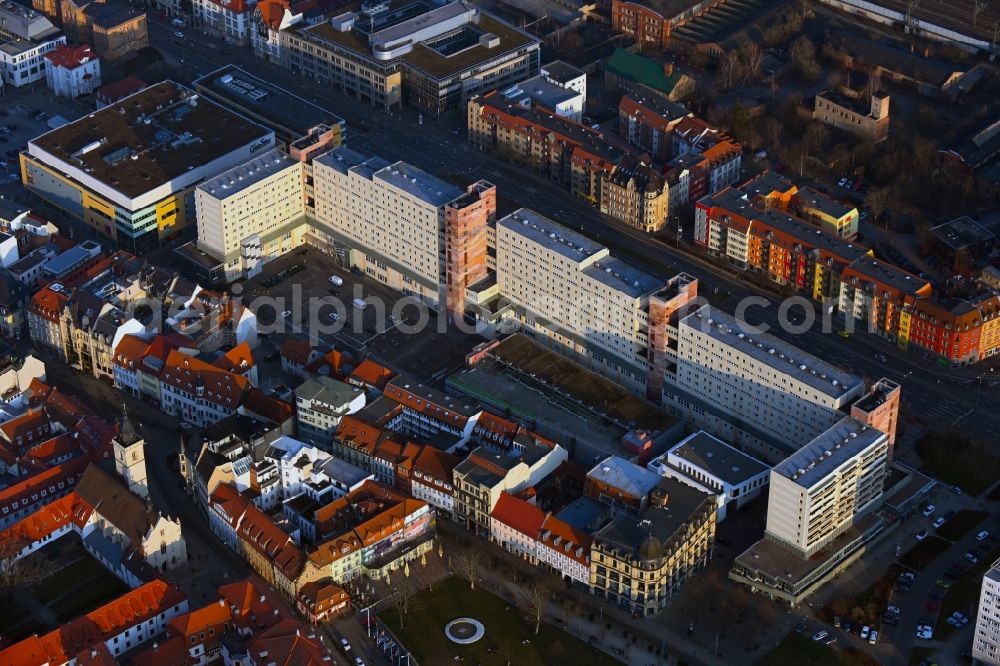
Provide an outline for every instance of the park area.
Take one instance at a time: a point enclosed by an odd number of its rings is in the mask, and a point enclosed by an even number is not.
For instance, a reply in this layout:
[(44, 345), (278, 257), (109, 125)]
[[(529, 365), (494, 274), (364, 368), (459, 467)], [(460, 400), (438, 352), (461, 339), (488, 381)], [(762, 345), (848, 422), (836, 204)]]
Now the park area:
[[(488, 592), (478, 589), (470, 590), (468, 583), (453, 575), (439, 584), (412, 597), (401, 621), (398, 609), (381, 612), (379, 617), (399, 640), (412, 652), (417, 662), (423, 664), (443, 664), (462, 659), (464, 663), (503, 666), (510, 664), (521, 666), (541, 666), (558, 663), (586, 666), (614, 663), (614, 659), (550, 624), (542, 623), (536, 636), (533, 620), (525, 616), (524, 611)], [(445, 628), (449, 622), (465, 617), (479, 621), (485, 630), (483, 637), (472, 644), (463, 645), (453, 642), (445, 635)]]
[[(1000, 476), (1000, 457), (988, 443), (973, 441), (960, 432), (954, 431), (930, 431), (917, 444), (916, 450), (924, 462), (924, 466), (930, 473), (949, 485), (957, 485), (966, 493), (973, 496), (978, 496), (993, 485)], [(976, 461), (974, 465), (967, 464), (971, 459)]]

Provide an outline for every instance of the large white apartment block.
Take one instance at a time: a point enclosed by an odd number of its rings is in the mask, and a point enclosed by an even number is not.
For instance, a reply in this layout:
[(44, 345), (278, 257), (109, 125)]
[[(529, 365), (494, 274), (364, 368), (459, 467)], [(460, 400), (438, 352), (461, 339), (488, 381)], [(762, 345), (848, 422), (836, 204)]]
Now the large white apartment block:
[(464, 191), (404, 162), (391, 163), (378, 157), (366, 157), (342, 146), (313, 161), (316, 231), (333, 244), (351, 251), (351, 263), (376, 280), (436, 307), (444, 301), (442, 294), (445, 269), (445, 206), (464, 195)]
[(694, 399), (744, 429), (765, 435), (787, 449), (785, 453), (796, 450), (828, 429), (841, 419), (845, 407), (865, 393), (863, 381), (769, 334), (755, 332), (732, 316), (703, 304), (681, 318), (677, 327), (676, 365), (667, 371), (667, 383), (664, 394), (665, 402), (684, 408)]
[(226, 282), (258, 274), (266, 262), (287, 252), (302, 244), (305, 231), (304, 163), (293, 159), (275, 149), (270, 150), (199, 185), (195, 197), (198, 231), (198, 248), (224, 264)]
[(738, 509), (759, 495), (768, 482), (771, 467), (704, 431), (697, 431), (672, 447), (667, 452), (647, 462), (647, 469), (667, 477), (672, 478), (701, 491), (714, 495), (718, 500), (717, 523), (725, 519), (728, 506), (732, 503)]
[(20, 87), (46, 78), (45, 55), (58, 47), (66, 44), (66, 38), (60, 31), (46, 16), (28, 7), (8, 2), (0, 6), (0, 71), (4, 84)]
[(771, 471), (766, 535), (804, 558), (810, 557), (850, 527), (858, 518), (881, 505), (888, 455), (888, 437), (884, 432), (868, 426), (854, 418), (845, 416), (834, 426), (804, 446)]
[(984, 576), (981, 591), (972, 648), (972, 656), (974, 661), (981, 664), (1000, 665), (1000, 560), (996, 560)]
[(584, 363), (636, 392), (643, 390), (647, 373), (648, 297), (663, 287), (663, 283), (612, 256), (608, 248), (531, 210), (520, 209), (496, 222), (496, 281), (500, 296), (510, 304), (510, 315), (520, 327), (574, 352)]

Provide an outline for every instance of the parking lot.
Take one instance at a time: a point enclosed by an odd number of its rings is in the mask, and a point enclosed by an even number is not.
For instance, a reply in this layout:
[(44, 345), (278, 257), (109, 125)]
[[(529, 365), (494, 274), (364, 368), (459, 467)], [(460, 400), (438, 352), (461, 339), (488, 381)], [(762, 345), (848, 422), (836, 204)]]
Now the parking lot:
[[(369, 356), (395, 370), (435, 379), (460, 366), (465, 356), (483, 338), (463, 333), (453, 328), (442, 331), (443, 325), (437, 314), (425, 307), (424, 325), (420, 326), (420, 311), (400, 293), (343, 265), (340, 259), (314, 247), (305, 246), (267, 264), (262, 273), (242, 284), (244, 302), (254, 308), (262, 331), (275, 330), (268, 335), (279, 348), (284, 336), (295, 333), (306, 334), (321, 348), (333, 347), (359, 358)], [(331, 276), (338, 276), (343, 284), (331, 284)], [(273, 326), (280, 317), (285, 326)]]

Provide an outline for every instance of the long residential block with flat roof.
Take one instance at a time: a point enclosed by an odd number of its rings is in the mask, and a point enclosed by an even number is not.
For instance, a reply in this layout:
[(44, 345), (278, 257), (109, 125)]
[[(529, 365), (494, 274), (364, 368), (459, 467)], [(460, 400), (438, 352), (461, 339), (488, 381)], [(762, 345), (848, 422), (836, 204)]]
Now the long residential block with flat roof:
[(377, 157), (369, 157), (342, 147), (317, 158), (312, 164), (316, 204), (313, 233), (333, 247), (349, 250), (350, 263), (377, 280), (435, 307), (445, 307), (447, 277), (457, 272), (458, 267), (447, 263), (447, 249), (451, 244), (463, 242), (463, 235), (452, 223), (466, 214), (479, 221), (482, 228), (495, 212), (495, 188), (481, 181), (464, 190), (405, 162), (392, 163)]
[(274, 132), (215, 104), (174, 82), (167, 81), (148, 88), (78, 120), (33, 139), (20, 157), (23, 184), (33, 193), (132, 252), (155, 248), (194, 221), (194, 188), (202, 181), (245, 162), (274, 143)]
[(751, 331), (734, 317), (708, 305), (701, 305), (683, 314), (677, 328), (676, 362), (668, 365), (664, 401), (685, 412), (697, 412), (701, 407), (690, 400), (710, 405), (740, 430), (763, 434), (764, 443), (750, 437), (741, 445), (754, 449), (766, 459), (779, 460), (820, 434), (839, 420), (850, 403), (865, 393), (863, 381), (771, 335)]
[(462, 107), (474, 95), (504, 87), (538, 74), (540, 61), (540, 45), (538, 39), (461, 0), (439, 5), (428, 0), (392, 0), (384, 3), (363, 6), (315, 24), (302, 23), (281, 31), (279, 38), (285, 66), (322, 84), (333, 84), (348, 94), (386, 110), (400, 106), (404, 101), (435, 114)]
[(648, 317), (646, 312), (650, 296), (663, 287), (663, 282), (611, 255), (608, 248), (532, 210), (520, 209), (496, 222), (496, 283), (499, 294), (509, 305), (501, 315), (514, 321), (520, 327), (572, 351), (575, 355), (600, 362), (600, 371), (641, 393), (647, 373)]

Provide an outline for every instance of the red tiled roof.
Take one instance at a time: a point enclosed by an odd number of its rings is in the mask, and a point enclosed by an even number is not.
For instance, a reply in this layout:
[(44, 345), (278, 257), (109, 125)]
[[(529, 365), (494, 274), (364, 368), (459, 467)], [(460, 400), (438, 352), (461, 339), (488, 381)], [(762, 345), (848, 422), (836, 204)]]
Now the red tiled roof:
[(351, 374), (351, 379), (359, 384), (383, 390), (385, 386), (395, 375), (391, 370), (369, 359), (364, 359)]
[(245, 394), (251, 385), (249, 381), (241, 375), (224, 371), (210, 364), (176, 350), (172, 350), (167, 357), (161, 377), (161, 382), (189, 394), (195, 394), (199, 379), (204, 387), (204, 400), (216, 404), (221, 408), (234, 411), (242, 404)]
[(136, 589), (129, 591), (104, 606), (57, 629), (42, 637), (32, 636), (0, 652), (0, 664), (7, 666), (41, 666), (52, 663), (61, 664), (68, 662), (71, 655), (76, 655), (117, 635), (129, 628), (143, 623), (185, 601), (186, 597), (182, 592), (161, 579), (156, 579)]
[(133, 656), (130, 662), (131, 666), (177, 666), (191, 662), (188, 642), (183, 636), (173, 636), (165, 640), (158, 640), (152, 645)]
[(137, 336), (131, 335), (124, 335), (114, 351), (114, 364), (127, 370), (135, 371), (142, 365), (142, 361), (148, 348), (150, 347), (150, 343)]
[(238, 537), (267, 558), (273, 560), (282, 549), (291, 541), (291, 537), (279, 528), (270, 518), (254, 505), (249, 503), (237, 530)]
[(300, 337), (288, 337), (282, 345), (280, 352), (280, 356), (286, 359), (291, 363), (304, 367), (308, 363), (312, 350), (312, 344), (308, 338)]
[[(27, 448), (28, 442), (40, 442), (45, 440), (51, 431), (50, 419), (44, 410), (30, 410), (26, 413), (0, 424), (0, 433), (6, 441), (19, 448)], [(22, 442), (17, 442), (20, 437)]]
[(25, 453), (22, 459), (27, 459), (35, 461), (40, 464), (46, 465), (50, 462), (72, 454), (78, 450), (73, 434), (74, 433), (66, 432), (51, 438), (32, 448)]
[(221, 355), (212, 363), (216, 366), (227, 371), (242, 374), (250, 370), (254, 365), (254, 360), (252, 350), (247, 342), (245, 341)]
[(289, 4), (281, 0), (262, 0), (258, 4), (258, 8), (260, 12), (261, 20), (266, 26), (274, 30), (278, 30), (285, 11)]
[(337, 428), (335, 436), (344, 443), (354, 448), (372, 453), (383, 436), (382, 429), (369, 424), (354, 416), (348, 415), (342, 418)]
[(97, 96), (109, 102), (114, 102), (124, 98), (145, 88), (147, 84), (139, 78), (133, 76), (129, 76), (121, 80), (104, 85), (97, 90)]
[(232, 527), (235, 528), (244, 514), (250, 502), (238, 492), (236, 488), (227, 483), (219, 483), (213, 491), (210, 497), (210, 504), (217, 506), (227, 517)]
[(328, 666), (331, 659), (329, 655), (313, 632), (312, 628), (297, 620), (285, 619), (264, 632), (257, 635), (251, 642), (248, 649), (251, 659), (256, 663), (267, 663), (276, 666)]
[(557, 517), (548, 515), (542, 525), (540, 533), (538, 537), (538, 541), (568, 557), (575, 560), (581, 564), (589, 565), (589, 555), (591, 547), (592, 539), (587, 533), (577, 529)]
[(89, 463), (89, 459), (79, 456), (54, 467), (48, 468), (27, 478), (19, 480), (0, 491), (0, 511), (5, 507), (11, 507), (15, 510), (32, 502), (31, 495), (38, 495), (39, 499), (43, 499), (43, 492), (48, 496), (65, 491), (76, 483)]
[(413, 469), (450, 485), (452, 483), (454, 467), (462, 461), (461, 457), (437, 449), (432, 446), (425, 446), (415, 460)]
[(220, 628), (231, 619), (230, 609), (223, 599), (189, 612), (175, 617), (168, 623), (169, 630), (189, 640), (200, 632), (204, 632), (211, 627), (215, 629), (215, 634), (221, 634)]
[(295, 415), (295, 407), (289, 403), (269, 395), (254, 387), (249, 390), (244, 401), (244, 409), (276, 424), (282, 424)]
[(45, 54), (45, 58), (55, 66), (61, 67), (69, 69), (73, 69), (96, 59), (96, 56), (89, 45), (63, 45)]
[(0, 532), (0, 543), (29, 544), (41, 540), (67, 525), (72, 524), (80, 528), (88, 521), (94, 508), (85, 500), (74, 493), (69, 494), (41, 507), (37, 511)]
[(246, 579), (218, 587), (219, 596), (224, 599), (231, 609), (233, 620), (239, 626), (251, 626), (254, 631), (258, 630), (260, 625), (268, 627), (284, 618), (283, 607), (276, 598), (272, 588), (264, 583), (257, 583), (251, 579)]
[(502, 492), (491, 514), (492, 518), (532, 538), (537, 539), (545, 518), (544, 512), (535, 505), (506, 492)]
[(42, 287), (31, 298), (31, 303), (28, 304), (28, 312), (35, 314), (45, 319), (54, 324), (59, 324), (59, 317), (70, 297), (64, 292), (52, 291), (52, 287)]
[(341, 378), (343, 375), (343, 365), (352, 361), (350, 357), (336, 350), (331, 350), (321, 357), (312, 361), (305, 367), (305, 371), (312, 375), (326, 376), (333, 378)]

